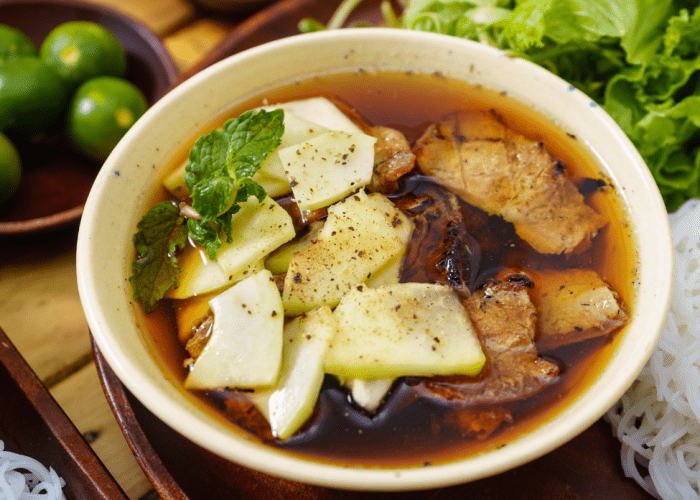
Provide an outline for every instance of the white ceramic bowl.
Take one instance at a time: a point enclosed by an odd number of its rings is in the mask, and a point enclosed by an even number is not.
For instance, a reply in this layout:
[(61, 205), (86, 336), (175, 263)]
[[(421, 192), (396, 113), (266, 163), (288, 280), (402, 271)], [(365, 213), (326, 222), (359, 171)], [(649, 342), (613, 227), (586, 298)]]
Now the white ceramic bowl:
[[(194, 76), (166, 95), (135, 124), (105, 163), (90, 194), (80, 228), (77, 253), (79, 289), (89, 326), (103, 356), (127, 388), (157, 417), (199, 445), (233, 461), (264, 472), (292, 480), (348, 489), (396, 490), (428, 488), (466, 482), (504, 471), (539, 457), (577, 435), (599, 418), (628, 388), (652, 352), (665, 319), (672, 283), (671, 237), (665, 208), (654, 182), (637, 151), (608, 115), (573, 87), (539, 67), (478, 44), (446, 36), (392, 29), (341, 30), (301, 35), (260, 46), (227, 59)], [(592, 384), (563, 411), (501, 448), (442, 465), (399, 469), (340, 467), (286, 455), (242, 437), (197, 408), (165, 375), (153, 357), (134, 318), (129, 277), (136, 223), (146, 210), (153, 187), (169, 158), (224, 109), (265, 88), (319, 74), (360, 69), (436, 72), (498, 91), (504, 91), (579, 137), (598, 157), (604, 171), (618, 187), (626, 203), (639, 245), (639, 290), (632, 320), (611, 359)]]

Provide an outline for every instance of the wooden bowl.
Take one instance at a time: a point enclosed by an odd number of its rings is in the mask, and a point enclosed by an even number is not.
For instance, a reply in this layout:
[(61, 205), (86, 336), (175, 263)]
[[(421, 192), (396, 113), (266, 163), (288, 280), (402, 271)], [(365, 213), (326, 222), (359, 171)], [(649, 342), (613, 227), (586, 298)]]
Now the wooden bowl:
[[(101, 164), (84, 158), (69, 148), (60, 133), (40, 145), (18, 145), (23, 165), (23, 178), (17, 193), (9, 202), (0, 206), (0, 235), (7, 235), (38, 232), (65, 226), (75, 222), (81, 217), (85, 201)], [(0, 23), (12, 26), (22, 31), (39, 46), (49, 32), (55, 27), (65, 22), (82, 20), (95, 22), (109, 29), (121, 43), (127, 54), (127, 78), (142, 90), (150, 104), (154, 103), (171, 87), (177, 83), (178, 69), (159, 38), (144, 25), (116, 11), (104, 7), (75, 0), (11, 0), (0, 4)]]

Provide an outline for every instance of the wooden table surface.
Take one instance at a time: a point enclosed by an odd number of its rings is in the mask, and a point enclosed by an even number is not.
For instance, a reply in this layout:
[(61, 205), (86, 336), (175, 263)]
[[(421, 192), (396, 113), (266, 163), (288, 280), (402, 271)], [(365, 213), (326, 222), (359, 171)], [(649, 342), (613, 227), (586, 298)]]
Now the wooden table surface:
[[(150, 499), (158, 497), (131, 452), (104, 396), (92, 356), (88, 326), (79, 300), (75, 265), (77, 232), (77, 224), (70, 228), (38, 236), (0, 238), (0, 325), (15, 346), (92, 447), (98, 456), (131, 499)], [(246, 17), (241, 14), (212, 14), (199, 10), (187, 0), (89, 0), (123, 11), (146, 25), (161, 37), (181, 72), (188, 70), (221, 41), (226, 34)]]

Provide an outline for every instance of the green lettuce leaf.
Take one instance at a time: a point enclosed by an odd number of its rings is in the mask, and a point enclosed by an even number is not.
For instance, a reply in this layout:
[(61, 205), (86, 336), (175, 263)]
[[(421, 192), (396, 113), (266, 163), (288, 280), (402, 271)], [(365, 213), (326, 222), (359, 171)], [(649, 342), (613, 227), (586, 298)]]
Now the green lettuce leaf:
[(622, 36), (620, 42), (621, 47), (625, 50), (627, 62), (631, 65), (645, 64), (660, 50), (663, 43), (663, 37), (667, 26), (668, 20), (674, 12), (672, 0), (635, 0), (636, 8), (633, 17), (628, 20), (628, 26), (626, 31)]
[(700, 163), (698, 146), (700, 139), (700, 90), (698, 82), (700, 77), (700, 9), (696, 9), (692, 16), (687, 10), (682, 10), (666, 22), (667, 28), (659, 39), (658, 50), (641, 64), (627, 67), (612, 78), (607, 86), (603, 104), (606, 110), (632, 140), (647, 164), (664, 198), (668, 210), (673, 211), (687, 198), (697, 196), (700, 190)]
[(403, 11), (401, 22), (404, 28), (417, 30), (434, 32), (499, 45), (496, 34), (492, 29), (510, 17), (512, 11), (503, 5), (509, 3), (496, 0), (454, 1), (440, 0), (420, 0), (410, 2)]

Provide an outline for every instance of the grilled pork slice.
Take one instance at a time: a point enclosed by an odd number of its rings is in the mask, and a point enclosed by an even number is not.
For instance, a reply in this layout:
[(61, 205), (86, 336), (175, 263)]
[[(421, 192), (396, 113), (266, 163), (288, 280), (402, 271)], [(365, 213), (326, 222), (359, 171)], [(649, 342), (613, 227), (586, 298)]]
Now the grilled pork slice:
[(375, 158), (372, 177), (369, 188), (373, 191), (388, 194), (395, 193), (398, 189), (398, 180), (413, 169), (415, 165), (415, 156), (407, 139), (402, 133), (392, 128), (380, 126), (369, 127), (366, 133), (378, 139), (374, 147)]
[(449, 284), (459, 293), (465, 297), (469, 296), (469, 289), (473, 276), (472, 269), (477, 269), (479, 254), (477, 243), (470, 233), (460, 206), (460, 200), (454, 193), (440, 186), (432, 184), (419, 187), (415, 196), (403, 196), (392, 201), (411, 219), (414, 225), (414, 230), (404, 262), (401, 279), (406, 282), (417, 282)]
[(555, 381), (560, 373), (557, 365), (539, 356), (536, 350), (534, 338), (536, 333), (537, 313), (528, 293), (528, 281), (514, 279), (490, 283), (475, 292), (465, 303), (470, 317), (476, 329), (487, 359), (487, 363), (480, 377), (437, 377), (426, 379), (416, 387), (421, 395), (446, 399), (466, 406), (491, 405), (523, 399), (536, 393)]
[(569, 269), (561, 271), (540, 272), (535, 280), (536, 285), (533, 291), (533, 298), (540, 314), (539, 321), (540, 336), (537, 342), (538, 350), (543, 351), (597, 337), (607, 335), (626, 324), (629, 318), (617, 293), (604, 282), (594, 270)]
[(494, 112), (467, 111), (451, 114), (442, 122), (431, 125), (413, 147), (417, 164), (422, 172), (439, 180), (453, 190), (467, 202), (493, 215), (499, 215), (514, 225), (516, 233), (541, 254), (565, 254), (586, 249), (605, 223), (602, 217), (586, 203), (573, 182), (564, 176), (561, 167), (549, 154), (542, 143), (531, 141), (507, 128)]

